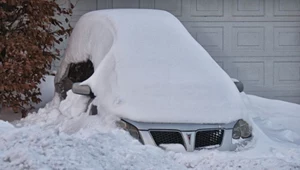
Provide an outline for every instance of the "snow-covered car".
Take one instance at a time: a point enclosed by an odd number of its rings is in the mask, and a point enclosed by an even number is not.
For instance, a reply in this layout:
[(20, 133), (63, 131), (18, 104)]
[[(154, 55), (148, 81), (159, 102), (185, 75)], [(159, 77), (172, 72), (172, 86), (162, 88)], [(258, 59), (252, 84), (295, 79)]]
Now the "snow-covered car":
[[(205, 148), (217, 148), (221, 150), (234, 150), (236, 146), (234, 140), (243, 138), (247, 140), (252, 138), (251, 126), (247, 122), (247, 117), (244, 104), (239, 91), (232, 80), (219, 66), (205, 50), (189, 33), (177, 18), (165, 11), (145, 9), (117, 9), (113, 10), (101, 10), (88, 13), (82, 16), (77, 23), (69, 40), (65, 55), (55, 78), (56, 92), (64, 98), (66, 91), (72, 88), (74, 93), (90, 96), (91, 100), (86, 106), (92, 114), (100, 114), (104, 117), (113, 115), (120, 120), (116, 123), (128, 132), (142, 143), (151, 145), (164, 146), (175, 144), (182, 146), (188, 151)], [(241, 83), (235, 81), (241, 92)]]

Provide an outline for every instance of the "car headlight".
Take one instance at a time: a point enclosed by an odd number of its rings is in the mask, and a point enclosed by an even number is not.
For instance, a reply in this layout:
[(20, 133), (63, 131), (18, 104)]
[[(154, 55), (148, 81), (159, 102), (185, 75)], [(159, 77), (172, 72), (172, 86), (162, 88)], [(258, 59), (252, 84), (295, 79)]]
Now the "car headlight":
[(118, 121), (117, 120), (116, 124), (118, 127), (123, 129), (128, 132), (129, 132), (130, 135), (141, 142), (142, 143), (143, 143), (138, 129), (136, 127), (129, 123), (122, 120)]
[(241, 119), (240, 120), (239, 119), (235, 125), (234, 125), (232, 133), (232, 138), (235, 139), (243, 138), (247, 138), (251, 137), (252, 133), (252, 129), (251, 128), (247, 122)]

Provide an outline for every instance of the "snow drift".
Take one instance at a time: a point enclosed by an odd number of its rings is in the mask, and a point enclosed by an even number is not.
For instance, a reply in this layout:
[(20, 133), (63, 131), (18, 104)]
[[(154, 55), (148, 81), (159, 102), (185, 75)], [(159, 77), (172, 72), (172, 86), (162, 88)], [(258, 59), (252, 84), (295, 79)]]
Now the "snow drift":
[(70, 38), (66, 53), (56, 78), (56, 82), (61, 80), (69, 64), (90, 59), (94, 63), (95, 73), (87, 80), (81, 84), (88, 84), (97, 97), (94, 102), (98, 107), (98, 112), (102, 114), (111, 114), (137, 121), (157, 122), (212, 123), (226, 123), (237, 120), (243, 117), (244, 107), (239, 93), (230, 78), (218, 65), (205, 50), (202, 46), (198, 44), (179, 21), (174, 16), (167, 12), (158, 10), (132, 9), (119, 9), (117, 10), (105, 10), (90, 12), (81, 17), (77, 23)]
[[(300, 142), (299, 138), (300, 132), (300, 126), (297, 125), (300, 120), (299, 109), (300, 111), (300, 105), (292, 104), (285, 102), (268, 100), (254, 96), (241, 95), (246, 104), (247, 110), (253, 122), (255, 139), (246, 145), (239, 146), (236, 151), (229, 152), (214, 150), (203, 150), (192, 152), (182, 152), (164, 151), (157, 147), (142, 145), (136, 140), (131, 137), (128, 133), (115, 127), (112, 121), (105, 120), (101, 115), (90, 116), (85, 111), (85, 105), (81, 105), (88, 100), (85, 96), (76, 95), (69, 91), (67, 98), (62, 102), (55, 100), (47, 104), (45, 108), (39, 110), (38, 113), (29, 114), (27, 118), (15, 123), (14, 126), (7, 122), (0, 121), (0, 170), (22, 170), (26, 169), (30, 170), (41, 169), (45, 170), (56, 169), (66, 169), (79, 170), (83, 169), (98, 170), (107, 169), (134, 170), (138, 169), (153, 170), (159, 170), (176, 169), (180, 170), (189, 169), (195, 170), (208, 169), (243, 169), (247, 170), (260, 169), (300, 169)], [(290, 138), (292, 133), (295, 138)]]

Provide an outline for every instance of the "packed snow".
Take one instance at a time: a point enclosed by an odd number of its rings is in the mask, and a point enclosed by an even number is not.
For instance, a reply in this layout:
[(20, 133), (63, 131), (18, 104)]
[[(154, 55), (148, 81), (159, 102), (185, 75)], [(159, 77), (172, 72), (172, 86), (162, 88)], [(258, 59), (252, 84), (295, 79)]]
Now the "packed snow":
[(245, 108), (238, 91), (230, 78), (219, 66), (204, 49), (189, 33), (176, 17), (166, 11), (139, 9), (118, 9), (116, 10), (101, 10), (88, 13), (82, 16), (77, 23), (69, 40), (65, 56), (56, 77), (56, 82), (60, 81), (64, 76), (69, 63), (83, 61), (89, 59), (94, 63), (95, 72), (89, 79), (81, 84), (88, 84), (97, 98), (93, 103), (98, 106), (98, 112), (115, 115), (137, 121), (191, 123), (229, 123), (242, 118), (247, 119), (244, 114)]
[[(88, 100), (86, 97), (74, 94), (69, 90), (67, 99), (60, 102), (57, 96), (43, 108), (36, 113), (30, 114), (27, 118), (12, 124), (4, 121), (0, 121), (0, 169), (5, 170), (42, 169), (46, 170), (51, 169), (98, 169), (148, 169), (155, 170), (160, 169), (164, 170), (169, 169), (192, 169), (196, 170), (207, 169), (300, 169), (300, 128), (299, 124), (300, 120), (300, 105), (279, 101), (266, 99), (250, 95), (242, 94), (242, 98), (246, 105), (249, 114), (253, 122), (254, 132), (254, 138), (250, 143), (242, 144), (234, 151), (202, 150), (190, 153), (184, 151), (178, 146), (163, 147), (168, 150), (163, 150), (158, 147), (141, 145), (138, 141), (134, 139), (126, 132), (117, 128), (114, 123), (115, 118), (102, 115), (89, 116), (85, 109), (84, 103)], [(172, 148), (178, 148), (174, 152)]]

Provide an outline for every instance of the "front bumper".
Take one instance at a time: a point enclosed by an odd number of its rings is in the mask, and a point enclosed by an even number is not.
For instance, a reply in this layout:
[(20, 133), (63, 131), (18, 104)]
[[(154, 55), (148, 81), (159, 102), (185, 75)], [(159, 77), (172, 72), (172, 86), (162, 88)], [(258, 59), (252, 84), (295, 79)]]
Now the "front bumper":
[[(219, 150), (223, 150), (230, 151), (235, 150), (238, 144), (233, 144), (232, 134), (232, 130), (236, 122), (236, 121), (226, 124), (207, 124), (185, 123), (158, 123), (138, 122), (126, 119), (121, 119), (124, 121), (136, 127), (139, 131), (140, 137), (144, 144), (157, 146), (158, 138), (154, 136), (153, 132), (162, 132), (162, 134), (178, 134), (175, 136), (173, 135), (174, 138), (176, 138), (174, 143), (182, 144), (186, 150), (190, 152), (196, 150), (207, 148), (215, 148)], [(197, 147), (200, 139), (203, 142), (208, 146), (201, 147)], [(199, 134), (208, 134), (205, 138), (199, 139)], [(172, 143), (171, 139), (165, 142), (168, 143)], [(208, 142), (206, 142), (203, 140), (208, 140)], [(204, 133), (201, 132), (208, 132), (210, 133)], [(202, 133), (196, 133), (200, 132)]]

